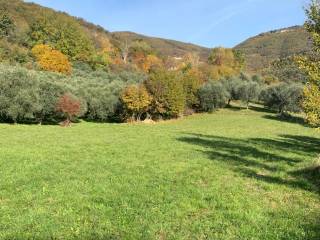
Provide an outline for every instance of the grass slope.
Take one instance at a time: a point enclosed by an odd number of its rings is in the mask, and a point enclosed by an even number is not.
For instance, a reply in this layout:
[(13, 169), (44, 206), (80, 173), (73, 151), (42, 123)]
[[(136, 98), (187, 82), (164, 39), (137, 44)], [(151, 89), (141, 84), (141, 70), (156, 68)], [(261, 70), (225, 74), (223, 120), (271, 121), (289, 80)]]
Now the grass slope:
[(81, 123), (67, 129), (56, 126), (0, 125), (0, 171), (1, 175), (0, 194), (0, 239), (273, 239), (320, 239), (319, 219), (320, 209), (319, 184), (307, 170), (319, 151), (319, 133), (298, 123), (280, 122), (272, 114), (252, 111), (222, 110), (217, 113), (205, 115), (198, 115), (175, 121), (166, 122), (155, 125), (142, 125)]

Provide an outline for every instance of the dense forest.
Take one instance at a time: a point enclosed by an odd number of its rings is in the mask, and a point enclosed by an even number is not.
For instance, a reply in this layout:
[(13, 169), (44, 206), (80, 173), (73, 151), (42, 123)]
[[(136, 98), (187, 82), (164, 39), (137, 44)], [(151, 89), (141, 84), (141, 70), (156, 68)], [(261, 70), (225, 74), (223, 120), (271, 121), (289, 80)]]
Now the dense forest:
[[(198, 112), (209, 112), (219, 108), (230, 106), (233, 101), (240, 101), (244, 107), (249, 108), (250, 103), (258, 103), (277, 111), (282, 116), (301, 111), (301, 101), (303, 93), (303, 84), (307, 81), (305, 73), (296, 66), (294, 54), (307, 52), (304, 43), (307, 34), (300, 35), (295, 34), (291, 37), (299, 44), (293, 44), (289, 37), (279, 37), (279, 32), (270, 40), (272, 44), (264, 43), (266, 52), (272, 52), (273, 58), (267, 57), (268, 63), (262, 68), (252, 66), (251, 56), (254, 48), (245, 43), (234, 49), (220, 47), (209, 49), (174, 41), (148, 37), (128, 32), (111, 33), (86, 21), (38, 5), (17, 0), (10, 1), (0, 0), (1, 5), (0, 14), (0, 90), (0, 112), (1, 120), (7, 122), (58, 122), (64, 120), (65, 125), (80, 117), (96, 121), (138, 121), (146, 119), (154, 120), (176, 118)], [(281, 46), (280, 50), (269, 51), (269, 45)], [(303, 30), (293, 28), (294, 32)], [(273, 35), (267, 34), (268, 39)]]

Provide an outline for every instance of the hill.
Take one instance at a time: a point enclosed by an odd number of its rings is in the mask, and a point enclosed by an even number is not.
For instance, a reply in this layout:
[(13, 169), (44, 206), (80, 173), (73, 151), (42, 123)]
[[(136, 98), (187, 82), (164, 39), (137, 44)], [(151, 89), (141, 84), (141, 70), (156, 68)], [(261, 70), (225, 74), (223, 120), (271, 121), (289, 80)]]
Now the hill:
[(15, 26), (15, 38), (10, 39), (9, 43), (2, 44), (2, 48), (9, 52), (14, 48), (18, 48), (20, 53), (26, 53), (28, 50), (28, 42), (26, 42), (27, 36), (33, 24), (44, 16), (45, 16), (54, 21), (58, 19), (60, 23), (55, 25), (52, 29), (47, 28), (52, 32), (57, 25), (65, 25), (67, 26), (78, 25), (82, 27), (77, 29), (78, 33), (87, 35), (92, 41), (96, 49), (102, 48), (107, 44), (111, 43), (116, 46), (125, 42), (129, 42), (137, 40), (143, 40), (149, 44), (153, 49), (154, 52), (156, 52), (163, 57), (181, 57), (190, 52), (198, 53), (203, 59), (207, 59), (210, 49), (199, 46), (182, 42), (165, 39), (149, 37), (134, 33), (128, 32), (116, 32), (112, 33), (106, 30), (102, 27), (88, 22), (84, 19), (73, 17), (66, 13), (55, 11), (49, 8), (44, 7), (37, 4), (25, 2), (21, 0), (0, 0), (0, 13), (2, 9), (13, 19)]
[(253, 72), (259, 72), (271, 63), (272, 61), (297, 54), (308, 52), (311, 50), (312, 44), (309, 35), (303, 27), (299, 26), (282, 29), (260, 34), (260, 35), (250, 38), (242, 43), (236, 46), (235, 49), (241, 51), (245, 54), (247, 63), (247, 67), (248, 71)]
[(205, 60), (209, 57), (210, 49), (193, 44), (189, 43), (186, 43), (178, 41), (154, 37), (150, 37), (135, 33), (125, 31), (127, 32), (114, 32), (110, 34), (112, 38), (121, 39), (121, 41), (129, 40), (127, 41), (143, 40), (146, 42), (156, 50), (163, 56), (170, 56), (181, 57), (185, 55), (190, 52), (199, 54), (199, 55), (202, 60)]

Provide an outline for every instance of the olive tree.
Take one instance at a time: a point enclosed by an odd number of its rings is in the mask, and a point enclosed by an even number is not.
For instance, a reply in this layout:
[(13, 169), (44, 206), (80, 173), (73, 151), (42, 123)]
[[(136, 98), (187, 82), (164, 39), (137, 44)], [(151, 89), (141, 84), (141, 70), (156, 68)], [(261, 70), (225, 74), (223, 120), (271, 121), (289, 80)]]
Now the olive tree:
[(214, 109), (221, 108), (225, 106), (228, 99), (230, 99), (230, 95), (223, 84), (219, 82), (208, 82), (201, 87), (198, 93), (201, 108), (203, 111), (210, 112), (214, 110)]
[(277, 110), (280, 115), (284, 115), (288, 112), (300, 112), (301, 110), (301, 103), (303, 95), (303, 86), (300, 84), (288, 84), (284, 83), (279, 85), (268, 87), (261, 92), (260, 98), (264, 103), (265, 106), (270, 108), (273, 109), (277, 109)]

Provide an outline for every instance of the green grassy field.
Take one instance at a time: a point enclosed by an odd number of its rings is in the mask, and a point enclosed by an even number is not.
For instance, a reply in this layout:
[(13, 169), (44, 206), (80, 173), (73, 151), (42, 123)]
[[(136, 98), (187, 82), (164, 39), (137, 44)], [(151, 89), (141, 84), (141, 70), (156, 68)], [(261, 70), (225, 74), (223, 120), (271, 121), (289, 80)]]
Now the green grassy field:
[(291, 239), (320, 239), (320, 204), (319, 179), (316, 172), (310, 167), (320, 151), (320, 132), (297, 123), (279, 121), (271, 114), (263, 112), (228, 110), (222, 110), (213, 114), (192, 116), (181, 120), (165, 122), (154, 125), (136, 124), (103, 124), (82, 122), (71, 127), (24, 125), (0, 125), (0, 239), (220, 239)]

